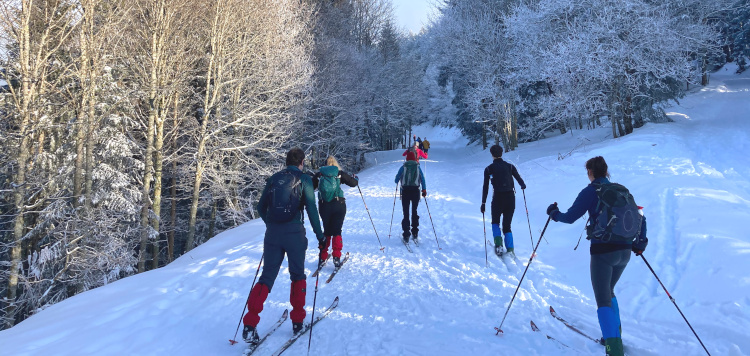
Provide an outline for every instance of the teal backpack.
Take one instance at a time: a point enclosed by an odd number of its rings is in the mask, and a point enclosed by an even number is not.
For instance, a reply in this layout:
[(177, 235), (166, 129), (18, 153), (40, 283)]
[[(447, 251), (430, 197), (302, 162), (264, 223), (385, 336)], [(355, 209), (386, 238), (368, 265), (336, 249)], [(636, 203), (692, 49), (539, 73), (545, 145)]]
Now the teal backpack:
[(338, 197), (343, 197), (343, 192), (340, 187), (340, 179), (338, 166), (325, 166), (320, 169), (321, 176), (318, 188), (319, 192), (319, 199), (325, 202), (329, 202)]
[(402, 179), (402, 186), (408, 187), (410, 186), (414, 186), (418, 187), (420, 184), (420, 175), (419, 164), (415, 161), (406, 161), (404, 164), (404, 169)]

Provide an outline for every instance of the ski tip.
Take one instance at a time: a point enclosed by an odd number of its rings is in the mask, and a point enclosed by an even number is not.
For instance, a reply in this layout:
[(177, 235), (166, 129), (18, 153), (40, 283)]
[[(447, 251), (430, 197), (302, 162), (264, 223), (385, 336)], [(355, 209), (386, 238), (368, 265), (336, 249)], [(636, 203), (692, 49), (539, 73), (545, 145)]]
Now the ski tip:
[(496, 336), (501, 335), (502, 335), (505, 333), (498, 327), (493, 328), (496, 330)]
[(556, 312), (552, 306), (549, 306), (550, 313), (556, 313)]
[(282, 317), (286, 319), (287, 318), (289, 313), (288, 309), (285, 309), (284, 313), (283, 313)]
[(533, 331), (539, 331), (539, 329), (533, 321), (534, 320), (530, 321), (530, 325)]
[(238, 343), (238, 341), (230, 339), (230, 341), (229, 339), (230, 345), (234, 345)]

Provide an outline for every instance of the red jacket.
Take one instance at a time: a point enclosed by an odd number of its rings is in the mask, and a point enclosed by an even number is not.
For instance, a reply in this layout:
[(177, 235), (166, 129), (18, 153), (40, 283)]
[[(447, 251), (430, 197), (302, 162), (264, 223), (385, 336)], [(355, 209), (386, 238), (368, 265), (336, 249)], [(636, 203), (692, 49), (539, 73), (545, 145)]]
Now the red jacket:
[(416, 151), (416, 156), (415, 158), (415, 154), (410, 152), (408, 148), (403, 154), (402, 155), (402, 156), (406, 156), (406, 160), (409, 161), (415, 161), (419, 162), (420, 157), (421, 158), (428, 159), (428, 155), (421, 150), (421, 149), (417, 148)]

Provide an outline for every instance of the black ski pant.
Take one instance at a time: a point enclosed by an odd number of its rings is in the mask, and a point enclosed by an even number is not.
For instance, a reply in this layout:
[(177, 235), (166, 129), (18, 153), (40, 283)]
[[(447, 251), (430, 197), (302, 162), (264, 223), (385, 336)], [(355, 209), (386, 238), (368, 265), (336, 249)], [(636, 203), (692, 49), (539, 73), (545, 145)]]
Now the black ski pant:
[(266, 224), (266, 231), (264, 241), (264, 263), (262, 272), (258, 283), (266, 285), (270, 292), (278, 274), (285, 255), (287, 255), (291, 281), (306, 280), (304, 269), (305, 254), (308, 243), (306, 236), (306, 231), (303, 224), (299, 223), (271, 224)]
[[(402, 187), (401, 198), (403, 213), (404, 217), (402, 221), (403, 237), (407, 239), (410, 235), (417, 237), (418, 235), (419, 217), (417, 213), (417, 209), (420, 199), (420, 192), (419, 187)], [(411, 232), (409, 231), (410, 223), (409, 214), (410, 206), (411, 204)]]
[(491, 204), (491, 218), (492, 216), (491, 224), (495, 225), (500, 224), (500, 218), (502, 214), (502, 229), (503, 233), (511, 232), (511, 224), (515, 208), (515, 195), (513, 191), (508, 191), (506, 192), (494, 192)]
[(336, 198), (329, 202), (319, 201), (319, 213), (322, 222), (324, 235), (328, 237), (333, 236), (338, 236), (342, 235), (342, 229), (346, 213), (346, 204), (344, 198)]
[(612, 307), (612, 300), (615, 296), (614, 291), (615, 286), (621, 276), (630, 259), (631, 248), (604, 253), (591, 255), (590, 270), (592, 285), (597, 305), (597, 307)]

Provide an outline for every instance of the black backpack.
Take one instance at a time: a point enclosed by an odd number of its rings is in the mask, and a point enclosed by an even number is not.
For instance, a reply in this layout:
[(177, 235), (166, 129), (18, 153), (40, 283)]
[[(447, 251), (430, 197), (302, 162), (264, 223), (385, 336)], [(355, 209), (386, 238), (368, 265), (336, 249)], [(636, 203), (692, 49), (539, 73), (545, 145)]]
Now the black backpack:
[(276, 223), (285, 223), (291, 221), (303, 207), (302, 200), (302, 190), (300, 177), (301, 172), (285, 170), (272, 175), (268, 191), (269, 207), (267, 218), (269, 222)]
[(600, 240), (604, 242), (621, 243), (631, 243), (640, 236), (643, 218), (633, 197), (625, 187), (616, 183), (608, 183), (606, 184), (596, 184), (596, 191), (599, 201), (596, 209), (599, 213), (597, 218), (587, 229), (587, 239), (593, 239)]

